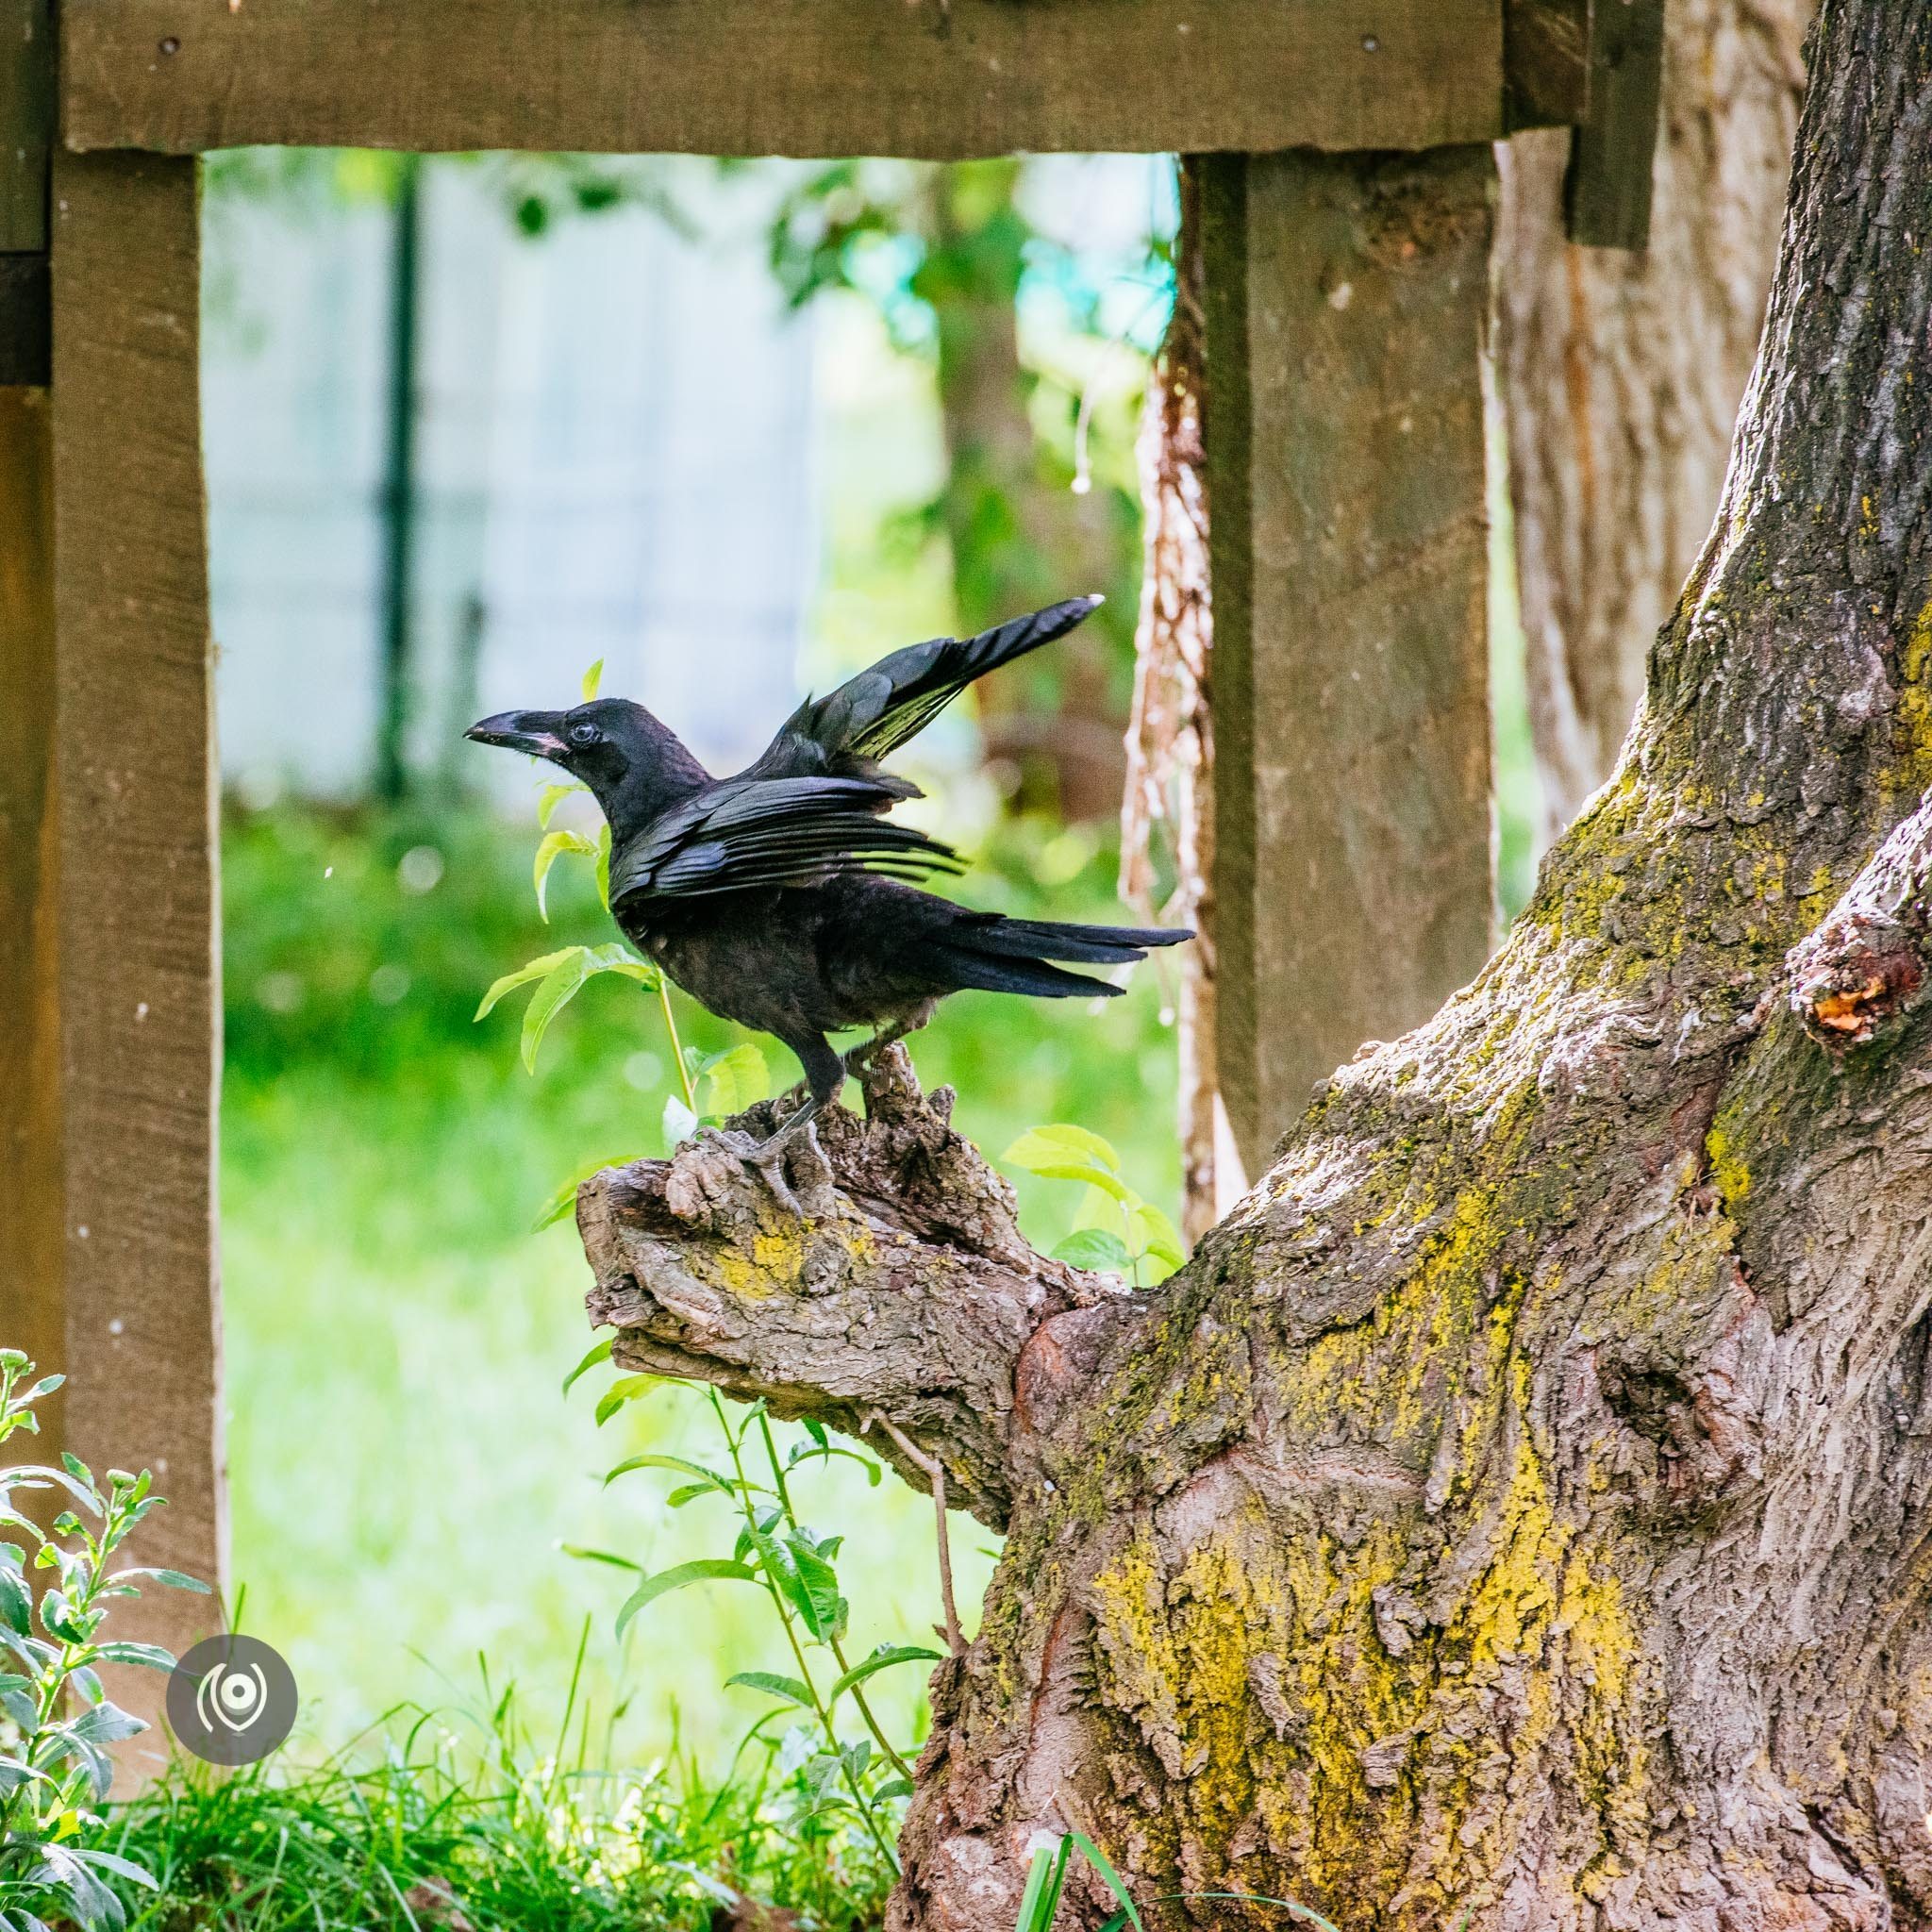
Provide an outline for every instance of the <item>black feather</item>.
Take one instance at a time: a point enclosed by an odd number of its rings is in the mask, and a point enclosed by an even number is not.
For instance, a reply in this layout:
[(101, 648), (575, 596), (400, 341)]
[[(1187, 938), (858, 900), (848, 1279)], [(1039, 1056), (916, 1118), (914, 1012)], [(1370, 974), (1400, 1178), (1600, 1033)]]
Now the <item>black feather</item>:
[(975, 679), (1072, 631), (1104, 600), (1094, 595), (1062, 602), (965, 639), (941, 638), (905, 648), (882, 659), (822, 699), (808, 701), (795, 711), (751, 771), (763, 777), (825, 773), (859, 774), (904, 789), (901, 795), (916, 795), (916, 789), (875, 771), (876, 762), (921, 731)]

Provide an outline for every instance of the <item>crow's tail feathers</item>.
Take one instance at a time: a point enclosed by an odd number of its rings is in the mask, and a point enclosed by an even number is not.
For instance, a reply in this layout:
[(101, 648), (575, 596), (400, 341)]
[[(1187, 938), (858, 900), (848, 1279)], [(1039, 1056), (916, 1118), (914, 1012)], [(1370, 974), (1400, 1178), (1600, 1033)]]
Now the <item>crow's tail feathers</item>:
[(966, 914), (958, 920), (945, 951), (960, 988), (1012, 992), (1042, 997), (1114, 996), (1124, 990), (1118, 985), (1064, 970), (1053, 960), (1107, 966), (1130, 964), (1144, 959), (1146, 949), (1179, 943), (1195, 936), (1189, 929), (1134, 928), (1015, 920), (995, 914)]

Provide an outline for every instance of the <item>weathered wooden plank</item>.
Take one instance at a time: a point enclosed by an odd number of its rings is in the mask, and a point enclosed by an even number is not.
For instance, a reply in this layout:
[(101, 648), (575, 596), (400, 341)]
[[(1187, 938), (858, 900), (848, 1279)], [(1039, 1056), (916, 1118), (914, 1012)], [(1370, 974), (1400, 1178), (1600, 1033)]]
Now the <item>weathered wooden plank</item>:
[[(214, 1174), (219, 1021), (211, 679), (199, 420), (197, 163), (145, 156), (56, 154), (52, 245), (55, 344), (53, 417), (59, 1015), (65, 1240), (65, 1443), (96, 1466), (152, 1467), (170, 1503), (143, 1530), (144, 1557), (220, 1583), (223, 1557)], [(126, 1612), (139, 1634), (179, 1647), (208, 1630), (211, 1600), (160, 1590)], [(153, 1704), (162, 1679), (132, 1672), (119, 1690)]]
[(46, 247), (47, 155), (55, 128), (54, 42), (49, 0), (0, 0), (0, 251), (37, 251)]
[(1537, 126), (1576, 125), (1587, 117), (1590, 99), (1592, 0), (1509, 0), (1504, 16), (1505, 118), (1509, 131)]
[(62, 1251), (59, 1061), (56, 968), (57, 821), (52, 790), (55, 708), (50, 413), (44, 394), (16, 387), (0, 388), (0, 1345), (23, 1348), (47, 1369), (65, 1358)]
[(1654, 159), (1659, 126), (1662, 78), (1664, 0), (1592, 0), (1590, 105), (1587, 117), (1575, 131), (1565, 186), (1565, 224), (1569, 240), (1583, 245), (1637, 250), (1648, 244)]
[(1502, 131), (1500, 0), (87, 0), (61, 8), (62, 129), (70, 145), (185, 152), (258, 142), (450, 150), (506, 148), (802, 155), (886, 154), (944, 158), (1023, 150), (1137, 151), (1426, 146), (1491, 139)]
[(1307, 1105), (1311, 1086), (1369, 1037), (1391, 1038), (1424, 1018), (1488, 957), (1492, 930), (1482, 344), (1493, 203), (1492, 153), (1476, 146), (1423, 157), (1256, 157), (1209, 162), (1205, 186), (1208, 437), (1214, 647), (1218, 1053), (1222, 1092), (1252, 1174)]

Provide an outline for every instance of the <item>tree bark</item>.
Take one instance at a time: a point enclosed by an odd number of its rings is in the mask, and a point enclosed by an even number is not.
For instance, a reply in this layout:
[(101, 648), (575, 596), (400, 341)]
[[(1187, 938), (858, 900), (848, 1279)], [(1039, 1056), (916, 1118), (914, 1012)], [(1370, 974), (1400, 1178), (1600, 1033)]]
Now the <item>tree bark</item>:
[[(1181, 157), (1177, 173), (1181, 221), (1176, 235), (1174, 308), (1148, 383), (1136, 458), (1141, 484), (1143, 551), (1133, 707), (1126, 736), (1127, 768), (1122, 808), (1121, 896), (1149, 920), (1191, 926), (1196, 939), (1178, 955), (1175, 1008), (1183, 1232), (1191, 1245), (1230, 1208), (1246, 1186), (1217, 1090), (1211, 613), (1204, 422), (1206, 395), (1201, 158)], [(1172, 895), (1157, 906), (1157, 827), (1174, 876)]]
[[(1257, 1188), (1169, 1283), (1135, 1295), (1030, 1256), (1012, 1229), (1008, 1195), (893, 1067), (878, 1081), (872, 1125), (833, 1114), (809, 1217), (788, 1222), (735, 1166), (695, 1149), (588, 1183), (579, 1212), (619, 1360), (703, 1377), (846, 1426), (882, 1410), (1008, 1539), (969, 1655), (941, 1667), (891, 1923), (903, 1932), (1010, 1927), (1030, 1850), (1071, 1827), (1090, 1832), (1141, 1896), (1230, 1890), (1295, 1898), (1356, 1928), (1932, 1927), (1932, 17), (1921, 0), (1826, 0), (1770, 317), (1718, 523), (1651, 658), (1648, 699), (1611, 782), (1547, 859), (1534, 901), (1491, 965), (1424, 1026), (1340, 1070)], [(1167, 1924), (1277, 1925), (1279, 1911), (1217, 1898), (1158, 1907)], [(1074, 1902), (1090, 1925), (1109, 1908), (1091, 1888)]]
[(1651, 244), (1643, 255), (1571, 246), (1563, 241), (1562, 189), (1570, 135), (1560, 128), (1526, 133), (1501, 146), (1497, 351), (1505, 407), (1532, 722), (1549, 837), (1562, 828), (1611, 769), (1643, 688), (1645, 654), (1700, 550), (1723, 484), (1738, 407), (1752, 365), (1776, 252), (1779, 214), (1805, 74), (1800, 46), (1813, 0), (1671, 0), (1666, 11), (1663, 127), (1656, 167)]

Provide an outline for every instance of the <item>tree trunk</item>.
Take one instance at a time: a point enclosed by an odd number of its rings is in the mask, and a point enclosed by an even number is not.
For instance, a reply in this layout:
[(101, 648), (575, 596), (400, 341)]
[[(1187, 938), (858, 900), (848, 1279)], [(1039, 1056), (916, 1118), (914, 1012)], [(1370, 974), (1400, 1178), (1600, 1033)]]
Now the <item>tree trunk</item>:
[(1570, 134), (1557, 128), (1522, 135), (1502, 147), (1497, 350), (1507, 420), (1531, 712), (1549, 837), (1562, 828), (1611, 769), (1643, 688), (1645, 654), (1701, 548), (1723, 484), (1739, 402), (1750, 372), (1776, 253), (1778, 219), (1805, 75), (1800, 46), (1813, 0), (1671, 0), (1667, 8), (1662, 135), (1656, 168), (1651, 247), (1642, 255), (1572, 247), (1563, 241), (1562, 185)]
[[(1181, 157), (1178, 167), (1180, 220), (1176, 240), (1174, 308), (1160, 353), (1149, 376), (1137, 455), (1141, 485), (1143, 551), (1133, 708), (1126, 736), (1127, 766), (1122, 810), (1121, 896), (1150, 921), (1190, 926), (1197, 937), (1178, 955), (1175, 1008), (1183, 1233), (1191, 1244), (1237, 1200), (1245, 1184), (1217, 1090), (1212, 711), (1210, 698), (1212, 639), (1205, 442), (1204, 275), (1200, 158)], [(1174, 879), (1172, 897), (1157, 905), (1156, 827), (1160, 827)]]
[[(619, 1361), (707, 1378), (849, 1428), (883, 1410), (1008, 1541), (970, 1654), (941, 1667), (892, 1922), (903, 1932), (1010, 1927), (1030, 1850), (1071, 1827), (1090, 1832), (1141, 1896), (1230, 1890), (1295, 1898), (1356, 1928), (1932, 1927), (1932, 1022), (1924, 994), (1932, 942), (1932, 15), (1921, 0), (1826, 0), (1770, 320), (1717, 526), (1652, 658), (1648, 700), (1612, 782), (1555, 851), (1507, 945), (1431, 1023), (1340, 1071), (1257, 1189), (1170, 1282), (1133, 1295), (1031, 1255), (1013, 1231), (1009, 1195), (893, 1064), (875, 1080), (872, 1124), (832, 1113), (809, 1218), (788, 1221), (729, 1158), (697, 1149), (587, 1183), (579, 1216)], [(1219, 1899), (1159, 1908), (1167, 1924), (1278, 1925), (1279, 1911)]]
[[(954, 589), (963, 633), (978, 631), (1060, 598), (1092, 589), (1116, 596), (1134, 560), (1103, 491), (1077, 496), (1045, 475), (1029, 409), (1038, 380), (1020, 356), (1018, 299), (1031, 229), (1016, 200), (1024, 164), (1016, 157), (933, 168), (924, 224), (927, 253), (912, 285), (931, 304), (937, 327), (937, 384), (948, 467), (940, 507), (954, 562)], [(1124, 604), (1118, 601), (1056, 654), (1053, 665), (975, 692), (988, 754), (1018, 768), (1026, 800), (1084, 822), (1110, 815), (1121, 794), (1124, 759), (1109, 674), (1122, 649)], [(1053, 705), (1039, 703), (1042, 676), (1052, 680)]]

